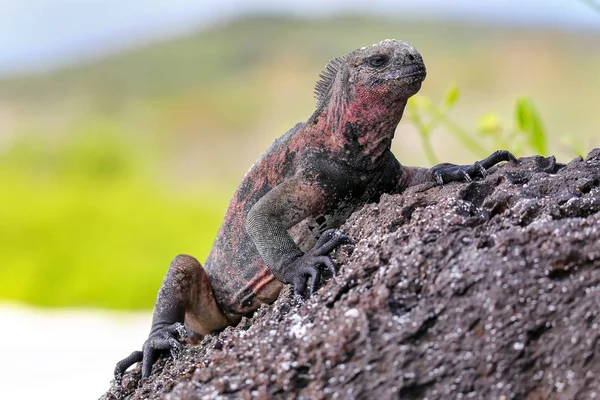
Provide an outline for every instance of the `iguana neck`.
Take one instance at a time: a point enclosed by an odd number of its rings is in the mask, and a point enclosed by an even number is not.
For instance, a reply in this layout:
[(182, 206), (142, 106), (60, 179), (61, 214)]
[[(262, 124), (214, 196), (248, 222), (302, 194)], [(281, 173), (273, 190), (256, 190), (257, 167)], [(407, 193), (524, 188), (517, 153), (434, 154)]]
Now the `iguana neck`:
[(328, 102), (310, 118), (316, 126), (318, 132), (329, 136), (341, 153), (339, 158), (344, 159), (357, 168), (366, 169), (371, 169), (376, 167), (382, 155), (390, 149), (395, 130), (402, 117), (407, 99), (390, 99), (388, 94), (383, 91), (361, 86), (356, 86), (352, 93), (334, 90)]

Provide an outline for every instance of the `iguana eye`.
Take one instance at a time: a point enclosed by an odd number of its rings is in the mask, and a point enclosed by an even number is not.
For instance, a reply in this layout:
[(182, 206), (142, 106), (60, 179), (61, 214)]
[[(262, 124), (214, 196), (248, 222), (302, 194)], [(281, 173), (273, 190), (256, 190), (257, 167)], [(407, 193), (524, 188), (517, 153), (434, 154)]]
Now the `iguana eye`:
[(387, 63), (389, 59), (389, 56), (385, 55), (375, 55), (368, 58), (368, 64), (372, 67), (377, 68), (381, 67)]

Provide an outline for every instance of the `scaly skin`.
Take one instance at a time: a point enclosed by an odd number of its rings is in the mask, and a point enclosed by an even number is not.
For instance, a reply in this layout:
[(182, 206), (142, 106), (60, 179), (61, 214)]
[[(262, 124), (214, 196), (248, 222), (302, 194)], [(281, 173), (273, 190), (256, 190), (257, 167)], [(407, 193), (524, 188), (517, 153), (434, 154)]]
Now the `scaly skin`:
[(391, 142), (409, 97), (417, 93), (426, 74), (422, 56), (411, 46), (401, 41), (387, 40), (377, 44), (359, 49), (342, 58), (331, 61), (316, 86), (317, 109), (306, 122), (298, 124), (274, 142), (248, 172), (232, 198), (213, 247), (203, 267), (191, 256), (180, 255), (172, 262), (157, 297), (151, 332), (142, 351), (136, 351), (116, 365), (115, 374), (117, 382), (126, 369), (135, 362), (143, 361), (142, 376), (148, 378), (157, 353), (168, 350), (175, 351), (187, 336), (192, 343), (203, 335), (236, 323), (264, 303), (274, 302), (284, 284), (292, 284), (297, 294), (304, 296), (307, 287), (312, 295), (320, 281), (321, 266), (335, 272), (335, 267), (329, 255), (338, 245), (352, 242), (349, 238), (336, 230), (352, 213), (367, 203), (376, 202), (383, 193), (400, 193), (409, 186), (432, 180), (441, 184), (485, 174), (485, 169), (499, 162), (515, 159), (509, 152), (499, 151), (482, 161), (469, 166), (441, 164), (430, 169), (401, 166), (390, 151)]

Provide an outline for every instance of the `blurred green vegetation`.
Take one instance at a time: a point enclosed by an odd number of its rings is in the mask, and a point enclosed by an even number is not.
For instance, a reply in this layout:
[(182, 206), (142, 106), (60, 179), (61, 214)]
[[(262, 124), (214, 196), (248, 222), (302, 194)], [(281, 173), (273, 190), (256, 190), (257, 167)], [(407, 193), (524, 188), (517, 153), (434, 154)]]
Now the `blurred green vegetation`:
[(596, 110), (600, 64), (600, 34), (444, 24), (431, 21), (414, 22), (348, 16), (331, 19), (309, 20), (259, 16), (217, 25), (183, 38), (161, 42), (56, 71), (0, 79), (0, 278), (0, 299), (21, 301), (44, 306), (87, 306), (134, 309), (151, 307), (170, 260), (178, 253), (192, 253), (202, 262), (208, 254), (229, 199), (246, 170), (268, 145), (296, 122), (307, 119), (314, 109), (312, 90), (318, 74), (328, 59), (393, 36), (410, 42), (423, 54), (429, 74), (398, 130), (393, 150), (405, 165), (430, 165), (438, 160), (468, 164), (494, 148), (510, 144), (521, 156), (533, 153), (556, 153), (564, 158), (598, 145), (599, 114)]
[(124, 141), (118, 127), (101, 121), (80, 127), (85, 134), (75, 135), (74, 140), (54, 147), (46, 138), (34, 140), (28, 137), (14, 141), (0, 159), (0, 185), (4, 190), (0, 218), (0, 277), (1, 297), (47, 306), (91, 305), (118, 308), (144, 308), (152, 305), (158, 286), (171, 258), (178, 252), (208, 253), (227, 201), (220, 193), (172, 193), (158, 186), (143, 168), (143, 156), (130, 144)]
[[(514, 118), (514, 127), (509, 129), (505, 128), (496, 113), (486, 113), (480, 117), (478, 130), (474, 132), (468, 132), (452, 120), (448, 115), (451, 109), (455, 107), (459, 98), (459, 90), (458, 86), (452, 86), (447, 92), (442, 102), (436, 107), (429, 98), (422, 95), (416, 95), (409, 99), (407, 107), (410, 119), (419, 134), (425, 155), (432, 166), (441, 162), (435, 154), (432, 144), (432, 135), (440, 125), (445, 127), (448, 133), (454, 136), (457, 142), (461, 143), (464, 148), (480, 158), (485, 158), (498, 149), (508, 149), (517, 157), (532, 153), (548, 157), (548, 137), (539, 113), (530, 98), (526, 97), (517, 98), (515, 105)], [(584, 156), (584, 149), (576, 145), (576, 140), (571, 136), (566, 136), (566, 144), (571, 147), (573, 156)]]

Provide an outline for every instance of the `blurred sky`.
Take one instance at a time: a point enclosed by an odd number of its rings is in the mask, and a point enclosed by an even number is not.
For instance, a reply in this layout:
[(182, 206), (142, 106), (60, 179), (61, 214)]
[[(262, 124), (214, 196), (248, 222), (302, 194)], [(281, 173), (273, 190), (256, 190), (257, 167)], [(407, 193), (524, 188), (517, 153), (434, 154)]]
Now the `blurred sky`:
[(408, 18), (436, 18), (492, 24), (542, 25), (565, 29), (591, 29), (600, 30), (600, 13), (595, 13), (581, 0), (394, 0), (307, 0), (291, 2), (276, 0), (85, 0), (0, 0), (0, 74), (7, 74), (29, 70), (41, 70), (84, 59), (92, 58), (127, 47), (159, 38), (182, 34), (206, 25), (251, 13), (270, 12), (325, 17), (336, 13), (353, 12), (393, 15)]

